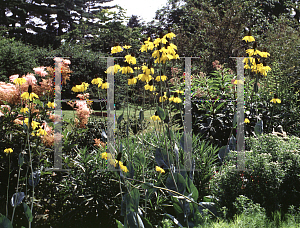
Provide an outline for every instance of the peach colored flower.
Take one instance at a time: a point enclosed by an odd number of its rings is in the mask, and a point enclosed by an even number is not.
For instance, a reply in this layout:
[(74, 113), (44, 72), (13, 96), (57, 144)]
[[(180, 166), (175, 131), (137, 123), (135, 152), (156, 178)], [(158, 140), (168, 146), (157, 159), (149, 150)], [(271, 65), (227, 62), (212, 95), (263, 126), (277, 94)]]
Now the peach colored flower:
[(9, 78), (10, 82), (12, 82), (13, 83), (15, 79), (16, 79), (20, 76), (17, 74), (13, 75), (12, 74)]
[(47, 67), (36, 67), (38, 68), (34, 68), (32, 69), (36, 72), (34, 73), (37, 74), (41, 76), (42, 77), (44, 77), (49, 74), (45, 71), (45, 68)]
[(32, 73), (28, 73), (25, 77), (25, 78), (28, 83), (28, 85), (36, 84), (37, 80), (33, 74)]

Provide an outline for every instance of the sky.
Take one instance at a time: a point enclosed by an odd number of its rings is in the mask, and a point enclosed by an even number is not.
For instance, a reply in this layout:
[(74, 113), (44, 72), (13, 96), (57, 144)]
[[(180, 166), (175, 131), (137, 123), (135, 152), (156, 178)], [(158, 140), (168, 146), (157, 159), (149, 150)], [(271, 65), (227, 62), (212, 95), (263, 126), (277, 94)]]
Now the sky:
[(110, 6), (115, 5), (119, 5), (126, 10), (126, 16), (131, 17), (131, 15), (136, 15), (141, 17), (138, 17), (146, 22), (146, 23), (151, 21), (155, 16), (155, 12), (159, 9), (160, 9), (167, 4), (168, 0), (112, 0), (114, 1), (104, 4), (105, 5)]

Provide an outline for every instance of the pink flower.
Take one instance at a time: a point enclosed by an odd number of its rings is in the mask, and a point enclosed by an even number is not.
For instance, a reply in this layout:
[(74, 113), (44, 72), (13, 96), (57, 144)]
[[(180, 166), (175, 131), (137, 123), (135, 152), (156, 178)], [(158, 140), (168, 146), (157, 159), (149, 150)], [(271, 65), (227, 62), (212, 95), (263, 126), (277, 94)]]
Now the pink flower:
[(37, 81), (35, 77), (32, 73), (28, 73), (25, 77), (26, 81), (27, 81), (28, 85), (36, 84)]
[(36, 67), (38, 68), (34, 68), (32, 69), (36, 72), (34, 73), (37, 74), (43, 77), (44, 77), (49, 74), (45, 71), (45, 68), (47, 67)]
[(63, 59), (62, 62), (63, 60), (63, 64), (67, 65), (71, 64), (71, 61), (67, 59)]
[(16, 79), (20, 76), (17, 74), (13, 75), (12, 74), (9, 78), (10, 82), (12, 82), (13, 83), (15, 79)]
[(63, 59), (59, 57), (55, 57), (54, 60), (56, 62), (62, 62), (63, 60)]

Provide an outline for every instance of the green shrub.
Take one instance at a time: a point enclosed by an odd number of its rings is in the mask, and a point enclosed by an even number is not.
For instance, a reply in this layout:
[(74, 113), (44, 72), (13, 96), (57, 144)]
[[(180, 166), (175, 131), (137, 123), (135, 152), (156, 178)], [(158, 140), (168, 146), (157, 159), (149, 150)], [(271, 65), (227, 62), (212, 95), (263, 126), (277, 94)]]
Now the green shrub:
[(245, 163), (246, 171), (237, 171), (235, 166), (236, 162), (236, 152), (232, 151), (229, 154), (228, 159), (222, 168), (221, 172), (215, 175), (211, 183), (212, 190), (219, 199), (219, 207), (226, 206), (228, 209), (228, 216), (231, 217), (238, 211), (235, 207), (233, 203), (239, 195), (243, 195), (254, 201), (254, 203), (258, 203), (265, 208), (267, 216), (271, 217), (273, 211), (282, 210), (282, 213), (287, 213), (289, 206), (294, 205), (296, 208), (300, 206), (300, 200), (299, 188), (300, 184), (299, 179), (300, 171), (299, 167), (300, 161), (300, 139), (293, 136), (287, 139), (283, 139), (272, 135), (261, 135), (258, 139), (252, 138), (247, 138), (246, 141), (248, 151), (245, 152), (246, 161)]

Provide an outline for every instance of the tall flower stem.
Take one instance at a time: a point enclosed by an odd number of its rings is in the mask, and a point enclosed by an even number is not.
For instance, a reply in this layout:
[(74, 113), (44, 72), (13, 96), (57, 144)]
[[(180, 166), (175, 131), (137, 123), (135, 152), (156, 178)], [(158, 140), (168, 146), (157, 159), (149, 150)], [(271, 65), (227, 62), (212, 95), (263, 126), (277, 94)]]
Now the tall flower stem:
[(10, 176), (10, 153), (9, 155), (9, 164), (8, 162), (9, 168), (8, 180), (7, 191), (7, 195), (6, 210), (6, 218), (8, 215), (8, 200), (9, 190)]

